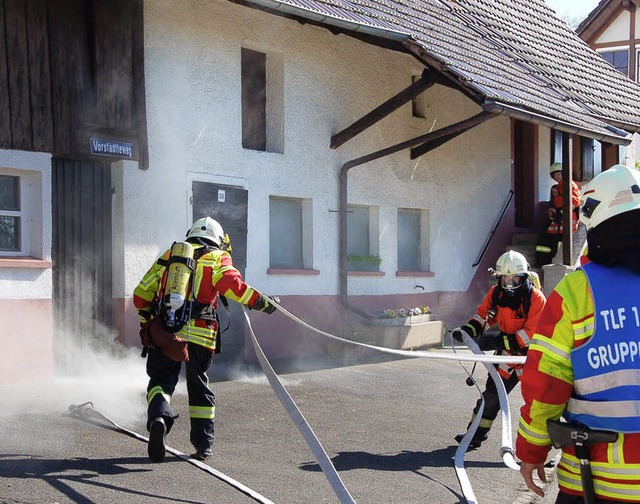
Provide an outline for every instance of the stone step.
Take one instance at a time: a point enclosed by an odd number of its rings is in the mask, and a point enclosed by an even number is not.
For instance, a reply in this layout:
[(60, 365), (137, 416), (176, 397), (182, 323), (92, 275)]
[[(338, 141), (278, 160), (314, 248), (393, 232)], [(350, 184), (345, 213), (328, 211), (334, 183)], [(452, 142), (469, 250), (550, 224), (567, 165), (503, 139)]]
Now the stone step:
[(538, 241), (538, 235), (535, 233), (515, 233), (512, 237), (512, 245), (516, 246), (523, 245), (531, 245), (535, 246)]
[(520, 253), (525, 256), (530, 264), (535, 264), (536, 248), (536, 244), (531, 245), (511, 244), (506, 247), (506, 250), (512, 250)]

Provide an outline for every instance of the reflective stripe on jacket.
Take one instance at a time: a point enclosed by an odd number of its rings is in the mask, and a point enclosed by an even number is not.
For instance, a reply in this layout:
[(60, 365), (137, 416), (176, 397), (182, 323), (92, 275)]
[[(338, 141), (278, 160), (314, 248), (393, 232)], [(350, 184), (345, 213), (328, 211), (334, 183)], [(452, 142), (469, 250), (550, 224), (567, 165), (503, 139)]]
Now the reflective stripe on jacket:
[(564, 416), (569, 420), (576, 421), (595, 429), (601, 429), (627, 433), (640, 432), (640, 357), (638, 350), (640, 339), (640, 319), (638, 311), (636, 290), (640, 282), (640, 275), (621, 268), (611, 268), (592, 263), (582, 266), (587, 276), (595, 307), (594, 328), (592, 336), (587, 343), (573, 350), (570, 355), (574, 376), (574, 396), (570, 399)]
[[(197, 259), (196, 266), (190, 285), (188, 296), (189, 301), (195, 300), (204, 306), (211, 305), (217, 309), (219, 294), (235, 301), (251, 307), (259, 297), (259, 293), (243, 281), (241, 274), (233, 265), (231, 257), (228, 252), (217, 249), (212, 249)], [(139, 312), (152, 313), (155, 301), (160, 297), (165, 278), (167, 269), (165, 265), (170, 256), (170, 248), (154, 263), (134, 290), (133, 301), (136, 308)], [(217, 322), (196, 317), (189, 320), (176, 335), (188, 341), (208, 348), (212, 351), (216, 351), (216, 337), (218, 329)], [(199, 249), (200, 245), (194, 243), (194, 248)]]
[[(550, 440), (547, 425), (547, 419), (557, 420), (562, 414), (573, 393), (574, 372), (571, 360), (572, 351), (588, 342), (594, 331), (594, 307), (586, 274), (581, 270), (576, 270), (563, 278), (549, 296), (530, 346), (521, 381), (522, 393), (525, 403), (522, 408), (516, 444), (516, 456), (524, 462), (536, 464), (545, 462), (550, 446)], [(620, 434), (616, 442), (595, 444), (588, 447), (593, 471), (596, 495), (601, 498), (626, 502), (640, 502), (640, 433)], [(561, 461), (557, 468), (559, 486), (567, 494), (582, 495), (580, 479), (579, 464), (572, 447), (563, 448)]]

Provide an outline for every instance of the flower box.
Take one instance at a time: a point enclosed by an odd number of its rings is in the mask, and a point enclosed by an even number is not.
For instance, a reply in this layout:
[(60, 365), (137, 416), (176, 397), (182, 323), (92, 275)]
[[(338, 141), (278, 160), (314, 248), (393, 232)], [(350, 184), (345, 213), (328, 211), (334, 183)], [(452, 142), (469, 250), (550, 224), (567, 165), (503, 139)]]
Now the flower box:
[(388, 318), (378, 318), (370, 320), (370, 325), (382, 327), (407, 326), (430, 321), (432, 320), (433, 316), (430, 312), (426, 314), (412, 315), (404, 317)]
[(425, 348), (442, 345), (444, 338), (444, 321), (433, 320), (433, 315), (429, 313), (404, 317), (381, 319), (371, 319), (367, 321), (367, 339), (371, 344), (388, 348), (407, 350), (419, 348)]

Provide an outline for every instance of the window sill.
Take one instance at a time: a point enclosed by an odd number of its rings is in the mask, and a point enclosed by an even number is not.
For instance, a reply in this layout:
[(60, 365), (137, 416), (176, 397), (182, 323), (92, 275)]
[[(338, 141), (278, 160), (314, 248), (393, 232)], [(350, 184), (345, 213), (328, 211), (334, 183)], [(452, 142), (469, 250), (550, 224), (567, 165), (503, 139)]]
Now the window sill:
[(396, 274), (397, 277), (435, 277), (435, 273), (428, 271), (397, 271)]
[(288, 269), (270, 268), (267, 270), (267, 274), (274, 275), (299, 275), (314, 276), (320, 274), (319, 270), (309, 269)]
[(43, 269), (48, 269), (52, 267), (52, 262), (47, 260), (38, 259), (31, 257), (8, 257), (0, 257), (0, 268), (20, 268)]
[(348, 271), (348, 276), (381, 276), (379, 277), (385, 276), (385, 272), (381, 271)]

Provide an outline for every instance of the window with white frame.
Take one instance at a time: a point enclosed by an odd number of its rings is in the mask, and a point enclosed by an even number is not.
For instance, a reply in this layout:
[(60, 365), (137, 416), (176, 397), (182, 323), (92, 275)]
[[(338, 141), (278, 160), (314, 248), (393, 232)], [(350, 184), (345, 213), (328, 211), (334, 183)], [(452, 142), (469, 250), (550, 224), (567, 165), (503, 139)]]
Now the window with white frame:
[(311, 200), (307, 199), (281, 197), (271, 196), (269, 200), (269, 232), (270, 254), (270, 268), (277, 269), (312, 269), (313, 265), (312, 256), (312, 233), (311, 210)]
[(42, 185), (42, 173), (37, 171), (0, 168), (0, 256), (21, 257), (27, 256), (42, 257), (42, 201), (41, 197)]
[(273, 52), (268, 53), (243, 47), (241, 47), (241, 102), (242, 124), (242, 148), (260, 151), (284, 153), (284, 54)]
[(429, 245), (429, 211), (425, 209), (406, 209), (398, 208), (397, 233), (397, 249), (398, 271), (429, 271), (430, 264)]
[(349, 271), (379, 271), (380, 267), (381, 259), (379, 255), (378, 232), (379, 223), (378, 218), (378, 207), (353, 205), (348, 205), (347, 218), (347, 266)]

